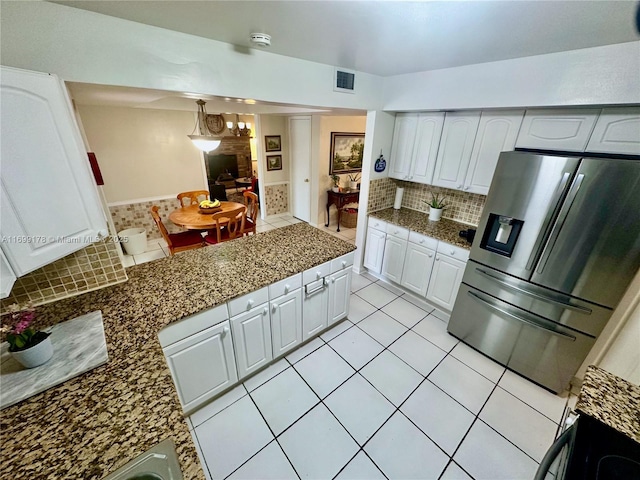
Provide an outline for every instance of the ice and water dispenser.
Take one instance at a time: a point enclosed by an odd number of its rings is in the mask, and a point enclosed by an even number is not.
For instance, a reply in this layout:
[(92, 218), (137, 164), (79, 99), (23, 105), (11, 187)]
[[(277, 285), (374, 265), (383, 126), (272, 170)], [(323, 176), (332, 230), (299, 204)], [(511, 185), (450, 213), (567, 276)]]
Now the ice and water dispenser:
[(487, 250), (507, 257), (511, 257), (524, 222), (521, 220), (506, 216), (491, 213), (488, 218), (487, 225), (480, 244), (480, 247)]

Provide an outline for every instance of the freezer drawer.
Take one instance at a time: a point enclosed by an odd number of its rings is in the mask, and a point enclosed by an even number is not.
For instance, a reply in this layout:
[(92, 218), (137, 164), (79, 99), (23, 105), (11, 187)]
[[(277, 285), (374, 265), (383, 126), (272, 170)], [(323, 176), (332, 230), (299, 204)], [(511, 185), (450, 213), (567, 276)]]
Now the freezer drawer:
[(463, 284), (460, 288), (448, 327), (448, 331), (459, 339), (512, 370), (557, 393), (565, 389), (595, 342), (595, 339), (559, 325), (511, 305)]
[(595, 337), (601, 332), (612, 314), (612, 310), (574, 298), (511, 276), (469, 260), (466, 267), (463, 279), (464, 283), (511, 304), (555, 322)]

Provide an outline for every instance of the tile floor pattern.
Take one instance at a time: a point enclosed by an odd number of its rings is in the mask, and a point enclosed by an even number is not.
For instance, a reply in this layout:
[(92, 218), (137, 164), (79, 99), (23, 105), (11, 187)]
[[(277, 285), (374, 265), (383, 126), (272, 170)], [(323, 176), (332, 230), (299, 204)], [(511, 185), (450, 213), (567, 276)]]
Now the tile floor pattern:
[[(136, 255), (124, 255), (124, 264), (125, 268), (170, 256), (166, 242), (162, 239), (149, 239), (146, 252)], [(272, 215), (266, 220), (258, 219), (256, 227), (257, 232), (263, 232), (301, 222), (297, 219), (289, 214)], [(349, 229), (342, 227), (340, 233), (335, 232), (335, 227), (329, 230), (322, 226), (322, 230), (355, 245), (356, 228)]]
[(353, 274), (350, 317), (283, 358), (192, 415), (188, 421), (201, 454), (206, 475), (212, 479), (511, 479), (532, 479), (542, 457), (556, 435), (565, 407), (573, 399), (554, 395), (511, 372), (458, 341), (446, 332), (446, 324), (429, 310), (418, 307), (396, 289), (369, 276)]

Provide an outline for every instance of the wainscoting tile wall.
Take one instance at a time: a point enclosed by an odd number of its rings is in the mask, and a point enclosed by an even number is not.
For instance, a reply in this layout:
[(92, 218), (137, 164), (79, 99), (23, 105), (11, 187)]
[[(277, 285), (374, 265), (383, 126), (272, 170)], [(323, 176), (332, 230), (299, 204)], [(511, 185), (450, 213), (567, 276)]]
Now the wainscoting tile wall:
[(477, 226), (485, 204), (486, 196), (427, 185), (385, 178), (372, 181), (370, 185), (369, 200), (369, 211), (374, 211), (392, 207), (395, 199), (395, 190), (397, 186), (405, 188), (401, 207), (428, 213), (429, 209), (426, 202), (430, 202), (432, 193), (446, 197), (447, 208), (443, 211), (443, 217)]
[(147, 239), (161, 238), (161, 235), (151, 216), (150, 210), (153, 205), (159, 206), (159, 213), (165, 226), (170, 233), (176, 233), (182, 230), (171, 222), (168, 217), (171, 212), (181, 206), (176, 198), (167, 199), (114, 206), (109, 207), (115, 227), (117, 232), (130, 228), (145, 228), (147, 231)]
[(17, 303), (21, 305), (29, 302), (38, 305), (66, 298), (127, 280), (127, 276), (119, 257), (115, 243), (111, 238), (89, 245), (89, 246), (17, 279), (9, 296), (1, 301), (1, 310), (5, 311), (8, 306)]
[(269, 216), (288, 212), (289, 210), (288, 194), (289, 186), (287, 182), (282, 184), (270, 185), (265, 185), (265, 197), (264, 201), (268, 217)]

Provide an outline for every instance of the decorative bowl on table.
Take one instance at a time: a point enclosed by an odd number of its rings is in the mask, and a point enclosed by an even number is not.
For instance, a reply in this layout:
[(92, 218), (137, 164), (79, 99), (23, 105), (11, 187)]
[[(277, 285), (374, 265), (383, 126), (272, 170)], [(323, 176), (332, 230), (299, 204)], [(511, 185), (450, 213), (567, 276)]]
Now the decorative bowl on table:
[(211, 200), (205, 200), (199, 203), (198, 209), (200, 213), (205, 214), (212, 214), (221, 211), (220, 202), (219, 200), (209, 201)]

